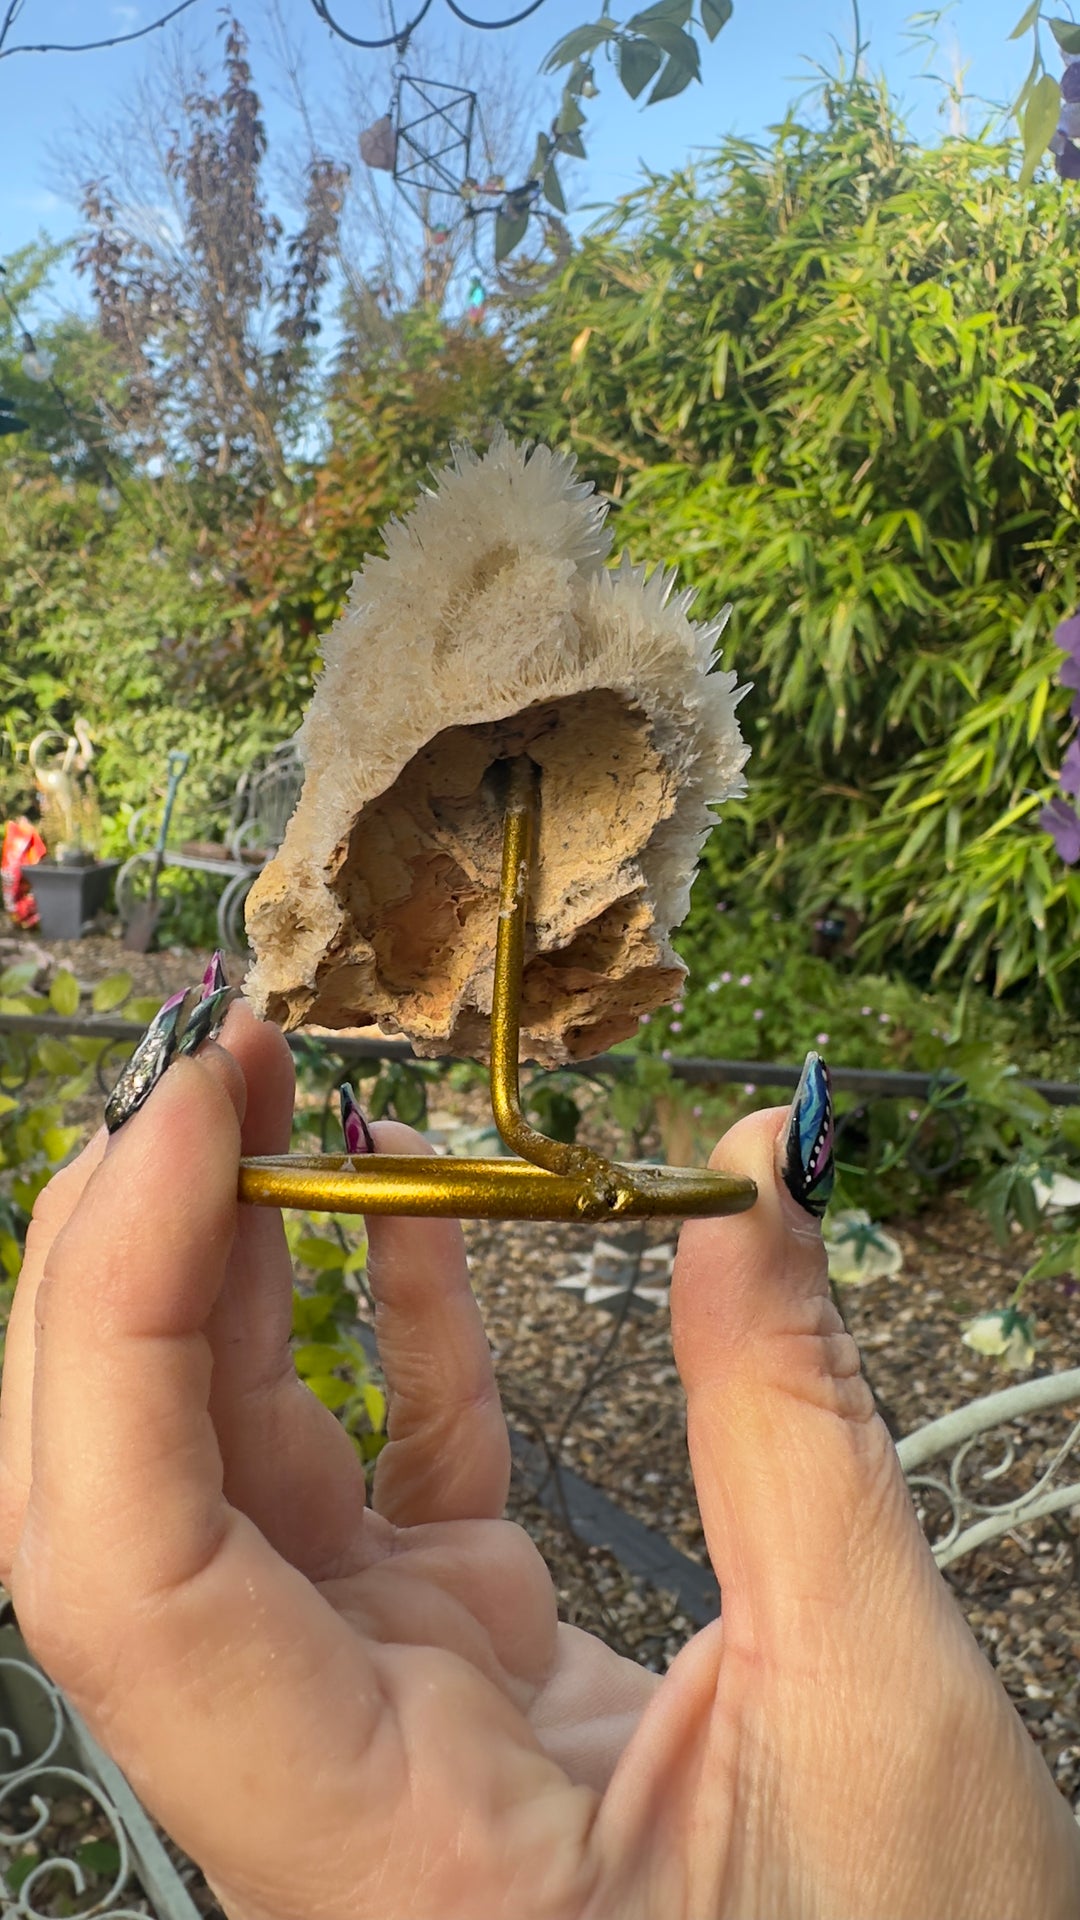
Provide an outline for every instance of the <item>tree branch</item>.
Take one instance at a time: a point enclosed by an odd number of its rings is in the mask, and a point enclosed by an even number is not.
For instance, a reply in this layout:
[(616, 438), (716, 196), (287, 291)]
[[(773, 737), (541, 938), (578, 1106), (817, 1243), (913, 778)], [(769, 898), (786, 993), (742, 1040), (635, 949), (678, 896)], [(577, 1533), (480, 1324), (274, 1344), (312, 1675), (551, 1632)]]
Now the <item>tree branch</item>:
[(10, 0), (0, 30), (0, 60), (22, 52), (37, 53), (66, 52), (79, 53), (102, 49), (132, 42), (163, 28), (185, 11), (196, 4), (198, 0), (182, 0), (158, 19), (134, 31), (87, 43), (52, 43), (5, 45), (6, 40), (21, 10), (23, 0)]
[(2, 24), (0, 24), (0, 49), (4, 43), (14, 24), (23, 4), (23, 0), (9, 0)]

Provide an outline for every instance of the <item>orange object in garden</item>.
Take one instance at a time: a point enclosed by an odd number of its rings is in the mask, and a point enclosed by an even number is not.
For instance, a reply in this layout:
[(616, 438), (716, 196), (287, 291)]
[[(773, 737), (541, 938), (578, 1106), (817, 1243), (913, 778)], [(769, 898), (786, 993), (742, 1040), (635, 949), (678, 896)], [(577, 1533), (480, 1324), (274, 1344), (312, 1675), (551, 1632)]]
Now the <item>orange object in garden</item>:
[(21, 927), (32, 928), (38, 924), (38, 912), (25, 870), (45, 857), (46, 846), (42, 837), (25, 816), (5, 824), (0, 861), (0, 876), (4, 909)]

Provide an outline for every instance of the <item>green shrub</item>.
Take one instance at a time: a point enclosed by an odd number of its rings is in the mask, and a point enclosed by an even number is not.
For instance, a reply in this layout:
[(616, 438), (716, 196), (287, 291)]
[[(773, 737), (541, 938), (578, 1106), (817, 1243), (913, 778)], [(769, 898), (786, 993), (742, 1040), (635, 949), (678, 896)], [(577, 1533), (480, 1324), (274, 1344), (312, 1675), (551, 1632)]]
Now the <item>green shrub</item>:
[(48, 725), (68, 729), (76, 716), (84, 717), (97, 749), (93, 770), (105, 813), (120, 816), (112, 831), (111, 852), (123, 838), (127, 811), (152, 803), (164, 793), (167, 753), (178, 746), (191, 756), (181, 795), (195, 831), (229, 806), (236, 779), (251, 759), (280, 743), (298, 724), (300, 710), (265, 709), (253, 680), (244, 709), (224, 713), (206, 698), (196, 676), (189, 682), (184, 661), (198, 655), (225, 623), (222, 585), (199, 571), (184, 554), (167, 551), (168, 519), (151, 483), (135, 484), (136, 510), (111, 515), (101, 510), (93, 484), (64, 485), (57, 479), (9, 466), (0, 472), (0, 691), (7, 751), (0, 763), (0, 799), (6, 815), (31, 808), (35, 793), (24, 753), (32, 735)]
[(676, 562), (708, 615), (734, 602), (724, 659), (755, 687), (739, 711), (753, 747), (748, 800), (726, 808), (718, 858), (742, 902), (767, 889), (797, 918), (841, 900), (864, 915), (859, 956), (870, 967), (913, 961), (947, 986), (981, 980), (998, 993), (1037, 974), (1060, 1009), (1074, 992), (1080, 876), (1062, 868), (1036, 822), (1060, 761), (1069, 696), (1055, 683), (1054, 625), (1079, 599), (1076, 533), (1080, 276), (1071, 200), (1056, 181), (1020, 190), (1010, 175), (1010, 148), (975, 138), (917, 147), (881, 90), (861, 81), (832, 97), (823, 125), (785, 121), (767, 147), (729, 140), (697, 169), (649, 180), (585, 239), (556, 290), (529, 316), (529, 372), (546, 390), (545, 426), (605, 482), (617, 504), (617, 542), (637, 557)]

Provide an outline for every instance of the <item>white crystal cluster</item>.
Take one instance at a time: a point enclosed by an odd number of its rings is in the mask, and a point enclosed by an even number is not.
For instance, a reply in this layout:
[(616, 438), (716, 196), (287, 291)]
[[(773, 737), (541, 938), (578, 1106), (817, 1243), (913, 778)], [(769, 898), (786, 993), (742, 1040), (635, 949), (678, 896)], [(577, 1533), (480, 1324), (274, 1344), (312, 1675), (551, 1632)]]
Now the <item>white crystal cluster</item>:
[(497, 760), (526, 751), (541, 769), (541, 819), (523, 987), (522, 1056), (553, 1064), (599, 1051), (635, 1029), (640, 1015), (673, 997), (685, 973), (668, 940), (685, 914), (698, 856), (718, 802), (743, 794), (747, 749), (736, 721), (736, 675), (713, 670), (723, 619), (705, 626), (689, 620), (690, 594), (674, 594), (674, 573), (623, 563), (609, 570), (605, 509), (568, 457), (499, 437), (483, 457), (461, 450), (407, 517), (387, 527), (385, 557), (371, 558), (355, 578), (346, 610), (324, 643), (325, 666), (297, 740), (306, 771), (303, 793), (280, 850), (252, 888), (246, 920), (257, 960), (246, 987), (258, 1010), (290, 1027), (306, 1020), (336, 1026), (373, 1023), (408, 1034), (421, 1052), (486, 1055), (496, 924), (502, 817), (491, 769)]

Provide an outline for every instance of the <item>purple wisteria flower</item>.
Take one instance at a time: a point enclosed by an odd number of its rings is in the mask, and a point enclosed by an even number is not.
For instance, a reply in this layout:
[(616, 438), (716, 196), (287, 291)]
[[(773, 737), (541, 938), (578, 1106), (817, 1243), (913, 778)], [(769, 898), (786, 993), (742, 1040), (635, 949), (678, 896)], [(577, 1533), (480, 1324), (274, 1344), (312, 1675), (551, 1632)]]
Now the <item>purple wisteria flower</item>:
[[(1059, 669), (1058, 677), (1061, 684), (1080, 694), (1080, 658), (1073, 654), (1068, 654)], [(1072, 701), (1071, 711), (1074, 718), (1080, 718), (1080, 696)]]
[[(1056, 795), (1038, 817), (1039, 828), (1053, 838), (1058, 856), (1068, 866), (1080, 862), (1080, 816), (1065, 798)], [(1070, 711), (1074, 719), (1080, 720), (1080, 612), (1062, 621), (1055, 631), (1055, 643), (1066, 656), (1059, 670), (1059, 681), (1074, 692)], [(1062, 793), (1074, 799), (1080, 797), (1080, 735), (1076, 735), (1066, 751), (1059, 776)]]
[(1054, 639), (1057, 646), (1075, 660), (1080, 656), (1080, 614), (1076, 614), (1060, 622), (1055, 631)]
[(1062, 179), (1080, 179), (1080, 145), (1076, 144), (1080, 136), (1080, 58), (1069, 57), (1060, 81), (1062, 101), (1058, 124), (1050, 144), (1055, 156), (1056, 171)]
[(1066, 865), (1073, 865), (1080, 861), (1080, 818), (1064, 799), (1056, 796), (1040, 814), (1038, 822), (1040, 829), (1052, 836), (1058, 855)]
[(1059, 782), (1063, 792), (1073, 797), (1080, 795), (1080, 737), (1075, 735), (1066, 752), (1059, 775)]

